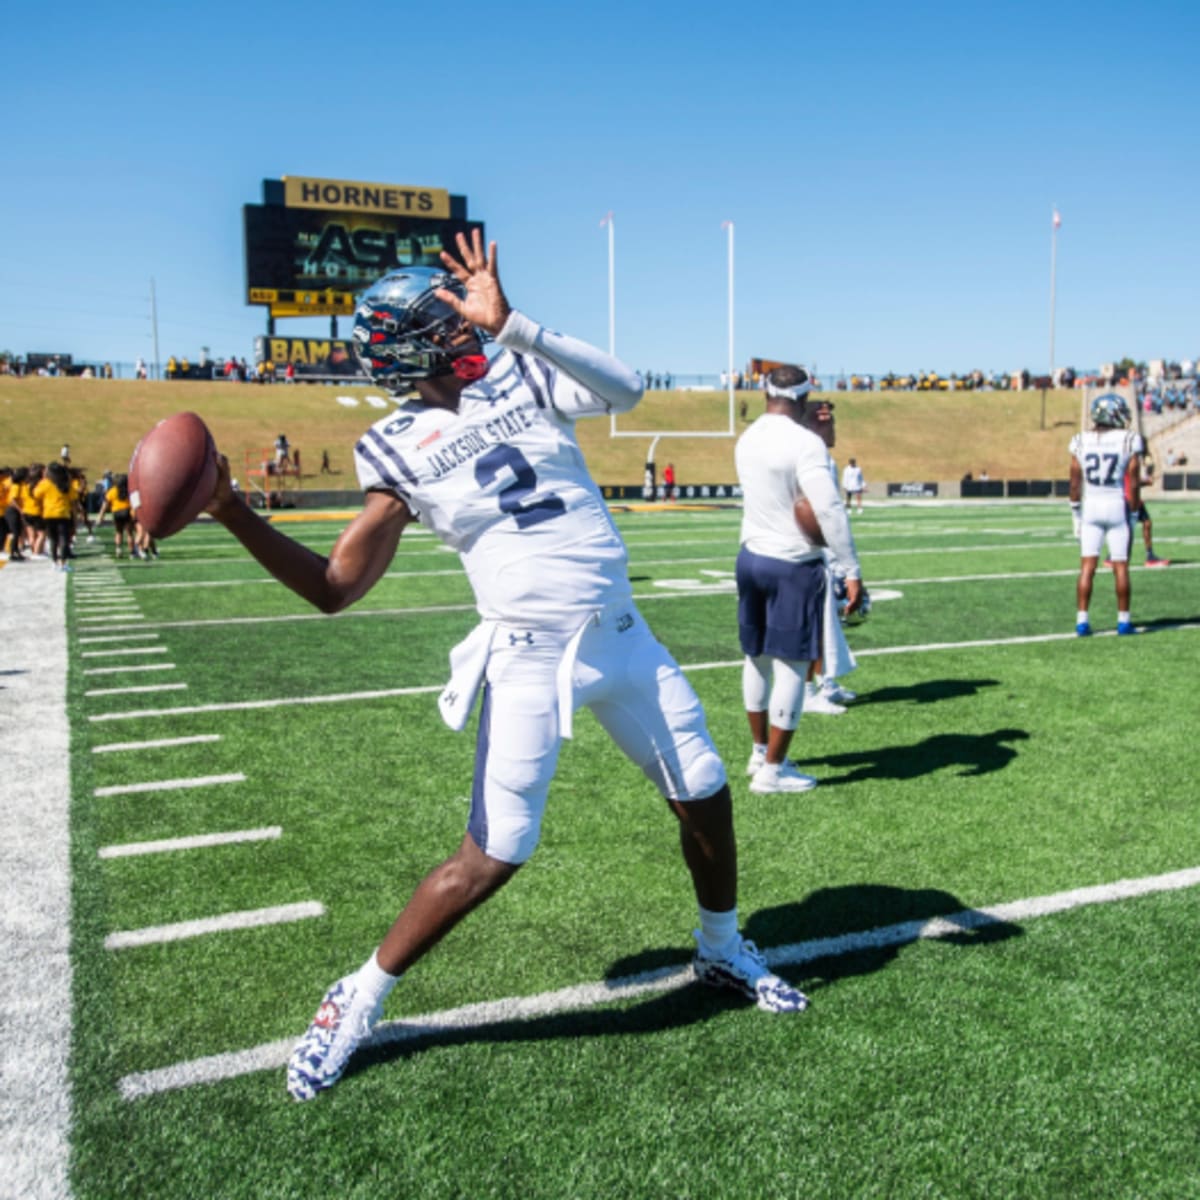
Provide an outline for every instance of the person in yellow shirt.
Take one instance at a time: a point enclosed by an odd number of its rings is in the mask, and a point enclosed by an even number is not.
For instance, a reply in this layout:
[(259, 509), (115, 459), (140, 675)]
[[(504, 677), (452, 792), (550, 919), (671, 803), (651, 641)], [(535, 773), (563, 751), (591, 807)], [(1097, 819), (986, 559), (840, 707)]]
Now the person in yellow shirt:
[[(19, 504), (19, 483), (16, 472), (7, 466), (0, 469), (0, 537), (4, 543), (0, 556), (14, 562), (23, 561), (24, 557), (21, 552), (22, 516)], [(25, 468), (18, 468), (22, 473)]]
[(26, 530), (26, 536), (30, 554), (33, 558), (44, 557), (45, 530), (40, 497), (36, 495), (37, 485), (41, 482), (45, 472), (44, 464), (35, 463), (30, 465), (27, 477), (21, 488), (20, 495), (20, 502)]
[(115, 557), (119, 559), (125, 556), (126, 536), (129, 532), (129, 547), (133, 550), (133, 537), (130, 531), (132, 519), (127, 475), (121, 474), (114, 477), (113, 485), (107, 491), (96, 522), (97, 528), (102, 524), (106, 513), (111, 512), (113, 516)]
[(72, 545), (75, 539), (79, 522), (82, 521), (87, 531), (87, 541), (94, 542), (94, 536), (91, 518), (87, 508), (88, 485), (86, 472), (81, 468), (69, 468), (70, 486), (73, 509), (72, 518)]
[(70, 490), (70, 478), (66, 467), (59, 461), (47, 465), (44, 475), (34, 489), (33, 494), (40, 502), (41, 516), (52, 559), (57, 570), (67, 571), (71, 569), (68, 559), (72, 524), (73, 502)]

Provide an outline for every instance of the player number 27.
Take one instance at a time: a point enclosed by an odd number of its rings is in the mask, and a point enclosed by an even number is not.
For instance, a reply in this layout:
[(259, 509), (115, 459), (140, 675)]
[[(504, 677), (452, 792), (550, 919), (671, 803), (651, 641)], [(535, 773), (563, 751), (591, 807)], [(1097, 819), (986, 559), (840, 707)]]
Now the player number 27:
[[(1092, 452), (1085, 455), (1085, 478), (1089, 485), (1113, 487), (1118, 483), (1117, 474), (1117, 468), (1119, 461), (1119, 456), (1111, 453), (1100, 454)], [(1103, 471), (1101, 466), (1103, 462)]]
[(533, 467), (519, 450), (509, 445), (498, 445), (485, 453), (476, 461), (474, 471), (476, 480), (481, 488), (487, 488), (507, 466), (513, 476), (513, 481), (499, 491), (497, 498), (502, 511), (513, 516), (519, 528), (528, 528), (562, 514), (567, 510), (561, 496), (551, 493), (530, 502), (528, 498), (537, 488), (537, 477)]

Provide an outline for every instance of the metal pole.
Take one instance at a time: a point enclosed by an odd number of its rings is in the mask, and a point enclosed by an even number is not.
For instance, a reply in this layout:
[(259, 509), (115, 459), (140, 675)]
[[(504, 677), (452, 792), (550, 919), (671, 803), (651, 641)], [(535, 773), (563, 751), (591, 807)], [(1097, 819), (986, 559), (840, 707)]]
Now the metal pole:
[(608, 232), (608, 295), (609, 317), (609, 353), (615, 357), (616, 352), (615, 343), (615, 234), (613, 214), (611, 209), (600, 223), (602, 227), (607, 226)]
[(730, 219), (721, 224), (728, 234), (727, 295), (728, 321), (728, 362), (727, 369), (730, 427), (730, 433), (734, 433), (734, 328), (734, 223)]
[(155, 280), (151, 276), (150, 281), (150, 294), (154, 365), (154, 379), (161, 379), (158, 330), (157, 319), (156, 295)]

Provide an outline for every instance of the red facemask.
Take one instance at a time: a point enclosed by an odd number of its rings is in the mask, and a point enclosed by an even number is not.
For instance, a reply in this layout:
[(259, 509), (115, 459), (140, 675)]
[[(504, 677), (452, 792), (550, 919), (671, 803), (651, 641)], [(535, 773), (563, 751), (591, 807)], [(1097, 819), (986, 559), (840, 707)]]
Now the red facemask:
[(453, 373), (457, 378), (469, 382), (474, 382), (484, 377), (487, 373), (489, 365), (486, 357), (481, 354), (467, 354), (454, 359), (452, 366)]

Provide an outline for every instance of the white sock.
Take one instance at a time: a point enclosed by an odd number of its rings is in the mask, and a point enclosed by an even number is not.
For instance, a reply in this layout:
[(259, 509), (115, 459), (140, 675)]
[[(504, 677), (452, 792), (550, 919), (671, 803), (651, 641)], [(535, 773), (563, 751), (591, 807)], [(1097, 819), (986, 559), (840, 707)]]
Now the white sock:
[(753, 745), (753, 753), (756, 755), (760, 755), (765, 756), (767, 749), (766, 743), (759, 743), (755, 742)]
[(390, 992), (402, 976), (388, 974), (379, 966), (376, 954), (373, 954), (354, 976), (355, 984), (359, 991), (373, 1002), (381, 1002)]
[(1089, 620), (1088, 611), (1079, 611), (1077, 614), (1077, 624), (1086, 624)]
[(722, 957), (731, 952), (738, 937), (738, 916), (736, 907), (725, 912), (712, 912), (699, 905), (700, 931), (699, 944), (701, 952), (707, 957)]
[(1118, 623), (1131, 623), (1131, 613), (1127, 612), (1118, 612)]

